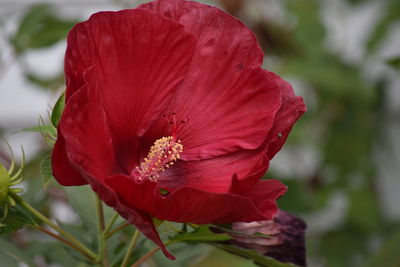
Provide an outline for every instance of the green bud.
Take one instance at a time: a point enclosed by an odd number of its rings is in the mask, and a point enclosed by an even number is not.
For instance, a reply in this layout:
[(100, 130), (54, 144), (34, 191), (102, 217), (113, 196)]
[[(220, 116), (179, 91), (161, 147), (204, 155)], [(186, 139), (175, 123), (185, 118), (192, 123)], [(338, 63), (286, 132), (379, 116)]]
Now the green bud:
[(11, 178), (7, 170), (0, 164), (0, 206), (4, 206), (7, 202), (9, 189), (11, 185)]

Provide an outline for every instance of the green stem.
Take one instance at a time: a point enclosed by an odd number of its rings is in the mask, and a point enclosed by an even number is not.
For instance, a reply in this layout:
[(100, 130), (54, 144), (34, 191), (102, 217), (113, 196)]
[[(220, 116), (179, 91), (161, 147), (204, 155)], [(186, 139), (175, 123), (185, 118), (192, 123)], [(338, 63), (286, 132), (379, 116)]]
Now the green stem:
[[(154, 254), (160, 250), (160, 249), (159, 245), (151, 250), (143, 256), (140, 259), (130, 266), (131, 267), (137, 267), (144, 262), (154, 255)], [(171, 244), (176, 243), (176, 241), (169, 241), (165, 243), (165, 246), (167, 246)]]
[(97, 257), (97, 255), (92, 251), (73, 236), (54, 223), (49, 220), (49, 219), (26, 202), (19, 196), (13, 192), (9, 192), (10, 197), (15, 200), (16, 203), (23, 207), (40, 220), (55, 230), (61, 235), (65, 237), (68, 241), (76, 246), (82, 254), (90, 260), (95, 261)]
[(78, 247), (69, 241), (62, 237), (40, 226), (32, 226), (32, 228), (50, 236), (62, 242), (79, 252), (83, 254), (85, 253)]
[(103, 265), (101, 266), (108, 266), (107, 247), (107, 243), (104, 235), (105, 229), (105, 223), (104, 212), (103, 208), (102, 203), (98, 196), (96, 194), (96, 205), (97, 209), (98, 227), (98, 249), (99, 249), (98, 253), (98, 257), (97, 261)]
[(104, 234), (106, 237), (109, 233), (112, 227), (118, 218), (119, 216), (120, 215), (116, 212), (111, 219), (104, 231)]
[(123, 224), (117, 227), (113, 230), (108, 232), (106, 236), (104, 237), (107, 239), (108, 239), (114, 235), (114, 234), (128, 226), (130, 226), (130, 224), (128, 223), (123, 223)]
[(96, 200), (97, 214), (98, 218), (99, 230), (104, 231), (105, 227), (105, 223), (104, 214), (102, 203), (98, 196), (96, 194)]
[(126, 267), (128, 264), (131, 254), (135, 247), (137, 242), (140, 235), (140, 231), (136, 229), (136, 230), (131, 240), (128, 248), (122, 262), (121, 267)]
[(147, 253), (145, 255), (132, 265), (130, 266), (133, 267), (137, 267), (142, 263), (144, 262), (152, 256), (161, 249), (158, 247), (156, 247), (154, 248)]

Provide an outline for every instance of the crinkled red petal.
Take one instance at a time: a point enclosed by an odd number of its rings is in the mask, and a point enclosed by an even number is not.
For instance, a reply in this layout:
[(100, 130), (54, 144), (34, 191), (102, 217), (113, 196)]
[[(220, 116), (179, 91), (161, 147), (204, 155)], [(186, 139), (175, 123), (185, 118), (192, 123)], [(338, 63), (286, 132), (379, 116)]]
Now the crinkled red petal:
[(272, 73), (270, 74), (278, 77), (274, 80), (276, 80), (282, 92), (282, 104), (275, 117), (273, 125), (270, 131), (266, 140), (266, 152), (269, 159), (272, 159), (275, 155), (282, 147), (286, 140), (294, 124), (299, 118), (302, 114), (306, 112), (306, 107), (302, 98), (303, 97), (295, 96), (292, 86), (287, 82), (279, 77), (278, 75)]
[[(187, 32), (193, 35), (196, 41), (196, 46), (189, 70), (182, 86), (177, 92), (167, 109), (169, 113), (175, 112), (177, 121), (190, 120), (178, 129), (178, 138), (182, 140), (184, 147), (183, 160), (196, 160), (209, 158), (233, 152), (242, 149), (254, 149), (260, 146), (272, 125), (275, 114), (280, 107), (281, 101), (280, 91), (274, 80), (274, 76), (264, 73), (261, 68), (263, 54), (253, 33), (241, 22), (217, 8), (194, 2), (175, 0), (159, 0), (138, 7), (153, 10), (182, 24)], [(155, 132), (160, 132), (160, 125)]]
[(199, 224), (214, 223), (227, 223), (237, 221), (241, 221), (245, 222), (271, 219), (277, 210), (276, 203), (276, 199), (286, 192), (286, 186), (276, 180), (265, 180), (261, 181), (242, 194), (225, 193), (221, 194), (201, 191), (197, 189), (187, 187), (179, 189), (164, 196), (160, 193), (158, 185), (150, 181), (145, 181), (138, 183), (128, 176), (116, 174), (104, 181), (117, 192), (118, 196), (122, 198), (130, 207), (140, 210), (145, 210), (151, 215), (163, 220), (167, 220), (179, 222), (190, 222)]

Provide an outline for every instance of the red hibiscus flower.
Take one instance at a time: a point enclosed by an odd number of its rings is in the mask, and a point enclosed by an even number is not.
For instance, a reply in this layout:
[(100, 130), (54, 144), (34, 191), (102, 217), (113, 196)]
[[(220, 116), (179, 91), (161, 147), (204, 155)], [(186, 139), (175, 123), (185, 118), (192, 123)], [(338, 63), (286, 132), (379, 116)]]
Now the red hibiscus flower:
[(65, 73), (67, 81), (66, 104), (58, 129), (58, 137), (52, 157), (54, 175), (60, 184), (68, 186), (89, 184), (102, 200), (115, 209), (144, 234), (161, 247), (166, 255), (173, 258), (165, 248), (152, 222), (152, 217), (178, 222), (213, 223), (245, 222), (271, 219), (277, 210), (275, 200), (286, 191), (286, 187), (277, 180), (259, 180), (268, 167), (269, 161), (282, 146), (293, 124), (306, 109), (302, 99), (295, 96), (290, 85), (279, 77), (261, 68), (263, 54), (253, 34), (239, 21), (216, 8), (199, 3), (180, 0), (159, 0), (132, 10), (96, 13), (88, 20), (75, 26), (69, 34), (65, 62)]

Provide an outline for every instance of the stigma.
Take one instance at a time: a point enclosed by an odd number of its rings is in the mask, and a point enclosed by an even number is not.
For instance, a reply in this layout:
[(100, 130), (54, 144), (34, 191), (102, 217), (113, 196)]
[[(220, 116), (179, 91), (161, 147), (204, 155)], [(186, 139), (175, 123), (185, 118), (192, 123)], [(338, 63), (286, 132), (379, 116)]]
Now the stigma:
[(157, 181), (160, 173), (171, 166), (179, 159), (181, 154), (183, 150), (183, 146), (180, 140), (176, 141), (176, 140), (172, 135), (167, 137), (163, 137), (155, 141), (148, 154), (140, 164), (132, 171), (131, 175), (137, 179), (141, 181), (147, 179), (153, 181)]

